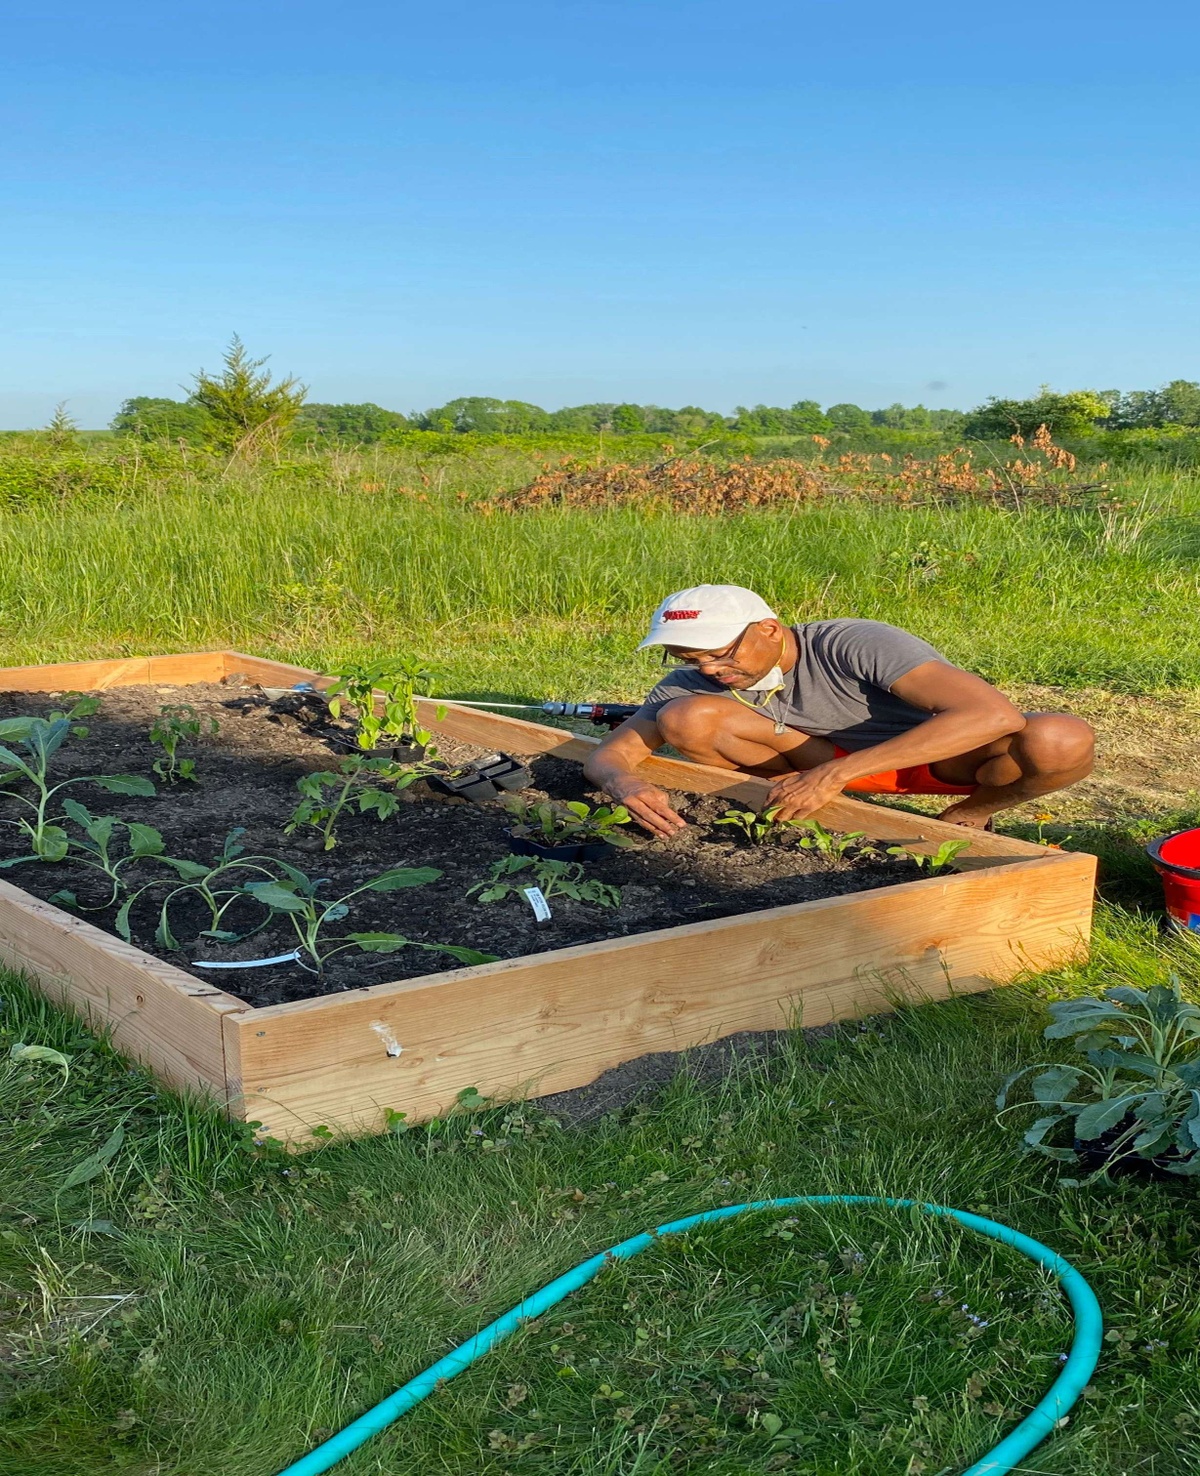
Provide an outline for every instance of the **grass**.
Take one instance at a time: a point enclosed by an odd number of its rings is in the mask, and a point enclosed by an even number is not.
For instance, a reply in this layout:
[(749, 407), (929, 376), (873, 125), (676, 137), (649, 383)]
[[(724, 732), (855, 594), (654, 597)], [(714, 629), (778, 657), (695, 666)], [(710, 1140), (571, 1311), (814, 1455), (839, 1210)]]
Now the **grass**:
[[(1199, 482), (1151, 473), (1122, 487), (1126, 511), (1030, 510), (1019, 516), (983, 507), (909, 509), (850, 503), (704, 520), (618, 510), (594, 515), (552, 511), (485, 517), (455, 498), (488, 482), (478, 466), (453, 462), (440, 486), (431, 468), (429, 493), (402, 490), (401, 481), (420, 483), (411, 467), (355, 477), (386, 490), (365, 494), (330, 485), (274, 488), (269, 479), (30, 511), (0, 522), (0, 607), (9, 661), (21, 662), (233, 644), (318, 665), (351, 653), (413, 648), (442, 667), (445, 693), (620, 698), (643, 692), (652, 668), (633, 649), (651, 610), (670, 589), (707, 579), (752, 584), (791, 618), (860, 615), (904, 624), (992, 680), (1104, 686), (1136, 692), (1200, 683)], [(508, 463), (491, 469), (491, 484), (516, 474)]]
[[(987, 997), (917, 1008), (813, 1042), (797, 1036), (768, 1064), (746, 1063), (715, 1088), (681, 1075), (659, 1100), (582, 1129), (562, 1129), (529, 1107), (464, 1112), (437, 1126), (285, 1160), (209, 1114), (171, 1098), (16, 984), (5, 988), (3, 1043), (33, 1038), (70, 1056), (70, 1078), (46, 1063), (10, 1063), (3, 1072), (0, 1189), (10, 1220), (0, 1239), (0, 1278), (11, 1290), (1, 1334), (8, 1388), (0, 1449), (27, 1476), (106, 1470), (244, 1476), (273, 1471), (555, 1273), (635, 1230), (714, 1203), (799, 1192), (900, 1193), (976, 1209), (1045, 1239), (1087, 1271), (1111, 1329), (1101, 1372), (1074, 1420), (1029, 1469), (1053, 1473), (1179, 1472), (1175, 1448), (1200, 1432), (1200, 1233), (1186, 1186), (1063, 1188), (991, 1121), (991, 1088), (1014, 1063), (1038, 1056), (1041, 1000), (1122, 974), (1147, 979), (1182, 966), (1197, 983), (1195, 958), (1166, 952), (1148, 926), (1112, 919), (1097, 957), (1087, 968)], [(350, 1473), (797, 1471), (863, 1473), (952, 1469), (984, 1450), (1048, 1385), (1070, 1333), (1063, 1305), (1042, 1274), (1008, 1251), (948, 1226), (884, 1213), (822, 1212), (764, 1218), (691, 1236), (614, 1270), (467, 1374), (344, 1468)], [(111, 1169), (75, 1189), (55, 1190), (120, 1120), (128, 1137)], [(769, 1438), (764, 1413), (799, 1433), (783, 1447)]]
[[(1046, 1241), (1081, 1266), (1099, 1293), (1110, 1331), (1096, 1381), (1070, 1422), (1023, 1469), (1052, 1476), (1174, 1476), (1200, 1470), (1200, 1233), (1187, 1184), (1069, 1187), (992, 1122), (991, 1095), (1007, 1069), (1045, 1054), (1039, 1031), (1047, 998), (1177, 973), (1200, 991), (1200, 956), (1159, 936), (1136, 816), (1071, 824), (1077, 843), (1103, 851), (1121, 906), (1104, 910), (1091, 964), (1028, 984), (783, 1043), (779, 1054), (707, 1084), (684, 1072), (656, 1097), (583, 1128), (563, 1128), (531, 1107), (466, 1109), (431, 1127), (285, 1159), (201, 1106), (167, 1094), (15, 979), (0, 984), (0, 1457), (23, 1476), (121, 1471), (143, 1476), (268, 1476), (557, 1272), (638, 1229), (714, 1204), (775, 1195), (840, 1191), (907, 1195), (980, 1210)], [(622, 698), (642, 692), (654, 673), (630, 649), (649, 610), (669, 588), (707, 578), (751, 582), (791, 616), (858, 614), (899, 621), (995, 679), (1149, 692), (1200, 683), (1196, 556), (1200, 541), (1200, 486), (1183, 478), (1139, 472), (1121, 489), (1126, 511), (907, 510), (849, 505), (698, 521), (621, 513), (484, 517), (456, 500), (523, 473), (500, 456), (425, 464), (329, 458), (324, 484), (280, 485), (267, 473), (219, 488), (157, 483), (137, 493), (26, 511), (0, 520), (0, 607), (9, 663), (232, 644), (313, 664), (404, 647), (439, 663), (447, 693)], [(812, 1212), (744, 1221), (661, 1247), (617, 1269), (521, 1334), (344, 1465), (347, 1476), (796, 1472), (808, 1476), (928, 1476), (961, 1468), (1014, 1422), (1051, 1381), (1070, 1329), (1061, 1301), (1029, 1263), (949, 1225), (878, 1213)], [(126, 1136), (109, 1164), (70, 1188), (65, 1182), (122, 1125)], [(62, 1050), (70, 1068), (8, 1058), (19, 1040)]]

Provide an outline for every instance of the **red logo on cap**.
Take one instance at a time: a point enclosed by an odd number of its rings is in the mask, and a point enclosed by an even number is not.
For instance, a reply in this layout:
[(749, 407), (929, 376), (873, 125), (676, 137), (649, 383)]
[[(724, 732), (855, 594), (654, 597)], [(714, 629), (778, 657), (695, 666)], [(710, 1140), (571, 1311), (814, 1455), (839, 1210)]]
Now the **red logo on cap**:
[(668, 621), (699, 618), (702, 612), (698, 610), (669, 610), (663, 613), (663, 620)]

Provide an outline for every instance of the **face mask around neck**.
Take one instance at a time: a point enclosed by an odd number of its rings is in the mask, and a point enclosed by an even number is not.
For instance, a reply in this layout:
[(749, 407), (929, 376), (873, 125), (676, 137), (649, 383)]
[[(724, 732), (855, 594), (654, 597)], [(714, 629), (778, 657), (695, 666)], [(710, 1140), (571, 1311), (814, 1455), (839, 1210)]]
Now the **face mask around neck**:
[(772, 669), (763, 676), (742, 690), (750, 692), (769, 692), (781, 689), (784, 685), (784, 676), (780, 667), (777, 663)]

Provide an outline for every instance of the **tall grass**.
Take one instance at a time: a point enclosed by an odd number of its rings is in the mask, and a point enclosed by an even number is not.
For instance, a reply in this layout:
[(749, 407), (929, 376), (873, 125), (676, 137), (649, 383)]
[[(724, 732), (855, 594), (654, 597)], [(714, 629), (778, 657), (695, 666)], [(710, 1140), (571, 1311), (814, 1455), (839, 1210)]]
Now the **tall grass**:
[(331, 485), (220, 484), (28, 511), (0, 520), (0, 610), (5, 661), (13, 663), (233, 644), (321, 665), (351, 651), (415, 648), (445, 672), (446, 691), (626, 697), (642, 691), (651, 673), (631, 649), (653, 606), (672, 588), (708, 580), (753, 585), (791, 619), (855, 615), (901, 623), (992, 680), (1104, 685), (1133, 692), (1200, 682), (1200, 480), (1154, 474), (1124, 483), (1119, 509), (1030, 509), (1018, 514), (983, 506), (908, 508), (849, 503), (698, 518), (631, 510), (550, 510), (485, 516), (455, 494), (497, 480), (497, 470), (461, 464), (409, 487), (363, 492), (360, 462), (353, 476), (327, 477)]

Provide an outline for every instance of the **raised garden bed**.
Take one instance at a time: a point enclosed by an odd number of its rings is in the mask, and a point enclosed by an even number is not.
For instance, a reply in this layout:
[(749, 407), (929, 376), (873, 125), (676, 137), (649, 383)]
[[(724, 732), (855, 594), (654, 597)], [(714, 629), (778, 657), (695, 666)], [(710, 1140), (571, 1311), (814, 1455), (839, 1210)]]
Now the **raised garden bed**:
[[(444, 955), (413, 948), (386, 954), (342, 953), (320, 977), (293, 965), (205, 973), (195, 963), (267, 957), (295, 946), (284, 917), (237, 944), (194, 939), (197, 928), (180, 928), (180, 951), (154, 943), (154, 909), (131, 912), (132, 943), (111, 932), (113, 910), (75, 915), (43, 899), (68, 887), (85, 907), (105, 899), (93, 872), (30, 862), (0, 881), (0, 958), (31, 973), (49, 995), (88, 1016), (172, 1085), (199, 1088), (280, 1140), (306, 1140), (317, 1125), (362, 1132), (381, 1128), (389, 1108), (416, 1120), (445, 1110), (466, 1086), (496, 1098), (582, 1086), (613, 1065), (653, 1051), (676, 1050), (742, 1030), (818, 1024), (877, 1011), (896, 1001), (985, 988), (1086, 952), (1095, 861), (988, 834), (967, 833), (926, 818), (841, 798), (819, 815), (826, 827), (931, 854), (945, 839), (971, 839), (952, 873), (924, 877), (909, 860), (882, 856), (833, 860), (785, 846), (747, 847), (710, 823), (729, 801), (761, 809), (766, 783), (667, 759), (646, 766), (696, 823), (681, 839), (615, 851), (588, 871), (623, 890), (619, 910), (555, 898), (553, 926), (541, 930), (521, 900), (482, 905), (465, 894), (506, 851), (506, 814), (412, 787), (392, 820), (357, 815), (339, 828), (340, 845), (325, 853), (313, 831), (282, 835), (299, 774), (329, 766), (336, 733), (256, 689), (327, 681), (303, 669), (229, 652), (0, 670), (0, 694), (119, 689), (57, 761), (56, 774), (151, 773), (147, 730), (160, 704), (185, 701), (222, 724), (219, 735), (194, 750), (200, 781), (155, 798), (69, 790), (95, 811), (158, 827), (172, 856), (210, 861), (234, 825), (246, 847), (330, 880), (322, 895), (334, 897), (393, 866), (437, 867), (444, 875), (423, 888), (360, 898), (343, 929), (380, 930), (501, 955), (495, 963), (443, 969)], [(440, 721), (433, 703), (420, 708), (445, 756), (458, 764), (499, 749), (531, 759), (534, 797), (587, 798), (578, 764), (596, 740), (447, 703)], [(50, 709), (49, 699), (0, 696), (0, 718)]]

